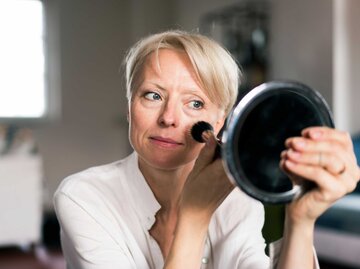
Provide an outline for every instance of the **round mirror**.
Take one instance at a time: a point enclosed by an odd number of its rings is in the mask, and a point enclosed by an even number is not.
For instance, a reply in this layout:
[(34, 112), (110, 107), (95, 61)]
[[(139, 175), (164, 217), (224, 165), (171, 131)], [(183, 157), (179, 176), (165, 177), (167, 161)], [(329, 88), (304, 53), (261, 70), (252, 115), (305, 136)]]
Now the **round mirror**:
[(304, 186), (294, 186), (288, 177), (279, 167), (280, 155), (285, 148), (285, 140), (290, 137), (299, 136), (304, 128), (312, 126), (325, 126), (334, 127), (332, 117), (328, 106), (319, 93), (300, 83), (279, 81), (273, 81), (261, 85), (253, 89), (240, 100), (227, 122), (223, 137), (222, 157), (230, 176), (239, 187), (249, 195), (265, 203), (285, 203), (289, 202), (307, 188)]

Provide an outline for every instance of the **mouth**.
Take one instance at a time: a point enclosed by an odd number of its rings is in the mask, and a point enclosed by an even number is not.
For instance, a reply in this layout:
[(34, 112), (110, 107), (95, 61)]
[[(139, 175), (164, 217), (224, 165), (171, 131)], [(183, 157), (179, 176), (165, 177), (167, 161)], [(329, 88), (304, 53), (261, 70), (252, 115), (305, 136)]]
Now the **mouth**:
[(156, 144), (159, 145), (167, 147), (173, 147), (185, 145), (182, 143), (177, 141), (170, 138), (163, 137), (159, 136), (152, 136), (148, 138), (151, 139), (149, 140)]

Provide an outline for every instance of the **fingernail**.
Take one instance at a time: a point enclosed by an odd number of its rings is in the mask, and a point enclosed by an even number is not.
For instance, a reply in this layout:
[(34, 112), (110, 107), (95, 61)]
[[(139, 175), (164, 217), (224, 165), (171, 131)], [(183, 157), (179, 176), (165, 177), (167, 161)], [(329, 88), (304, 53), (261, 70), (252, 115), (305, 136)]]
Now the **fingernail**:
[(295, 159), (297, 159), (302, 155), (298, 152), (293, 150), (289, 150), (288, 152), (289, 156), (290, 156)]
[(286, 139), (285, 144), (286, 147), (288, 147), (291, 141), (291, 138), (287, 138), (289, 139)]
[(310, 137), (314, 139), (317, 139), (321, 137), (323, 133), (322, 131), (317, 130), (313, 130), (311, 131), (310, 132)]
[(290, 167), (288, 168), (293, 167), (295, 166), (295, 163), (289, 160), (286, 160), (285, 162), (285, 166)]
[(306, 146), (306, 142), (302, 140), (295, 140), (294, 142), (297, 147), (300, 148), (304, 148)]

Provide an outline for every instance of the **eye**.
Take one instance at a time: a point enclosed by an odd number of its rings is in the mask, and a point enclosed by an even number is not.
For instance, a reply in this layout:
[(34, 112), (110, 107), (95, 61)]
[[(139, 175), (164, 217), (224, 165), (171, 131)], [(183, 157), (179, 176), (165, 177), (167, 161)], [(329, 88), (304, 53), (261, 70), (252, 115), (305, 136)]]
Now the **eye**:
[(204, 107), (204, 103), (202, 101), (196, 100), (194, 100), (190, 102), (189, 105), (192, 109), (198, 110), (203, 108)]
[(144, 94), (144, 96), (146, 99), (156, 101), (161, 100), (161, 96), (158, 93), (154, 92), (148, 92)]

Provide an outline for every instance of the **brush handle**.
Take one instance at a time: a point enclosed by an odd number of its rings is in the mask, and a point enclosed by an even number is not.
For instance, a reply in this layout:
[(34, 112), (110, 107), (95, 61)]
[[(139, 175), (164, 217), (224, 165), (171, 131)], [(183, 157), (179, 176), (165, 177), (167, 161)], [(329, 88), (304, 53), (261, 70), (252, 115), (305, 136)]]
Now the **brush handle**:
[(208, 137), (207, 133), (209, 132), (213, 133), (214, 131), (212, 125), (207, 122), (203, 121), (199, 121), (192, 126), (191, 130), (191, 134), (194, 140), (195, 140), (200, 143), (204, 143), (207, 141)]
[[(194, 140), (200, 143), (204, 143), (208, 140), (211, 135), (215, 136), (213, 126), (207, 122), (203, 121), (199, 121), (192, 126), (191, 130), (191, 134)], [(216, 139), (218, 143), (215, 150), (214, 159), (219, 158), (221, 158), (221, 143), (222, 142), (217, 139)]]

